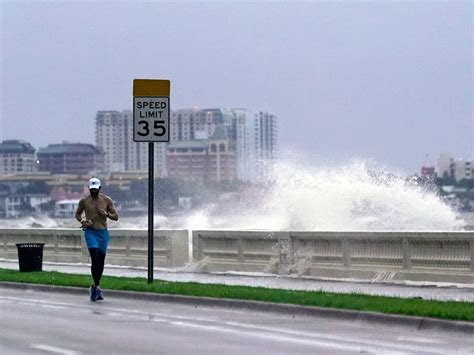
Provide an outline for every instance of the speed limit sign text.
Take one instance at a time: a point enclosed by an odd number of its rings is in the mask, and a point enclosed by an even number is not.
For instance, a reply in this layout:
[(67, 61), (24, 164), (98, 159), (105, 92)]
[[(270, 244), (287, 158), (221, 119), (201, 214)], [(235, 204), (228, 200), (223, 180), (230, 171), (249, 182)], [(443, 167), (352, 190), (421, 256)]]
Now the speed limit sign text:
[(169, 97), (134, 97), (134, 108), (133, 112), (134, 122), (134, 141), (139, 142), (169, 142)]

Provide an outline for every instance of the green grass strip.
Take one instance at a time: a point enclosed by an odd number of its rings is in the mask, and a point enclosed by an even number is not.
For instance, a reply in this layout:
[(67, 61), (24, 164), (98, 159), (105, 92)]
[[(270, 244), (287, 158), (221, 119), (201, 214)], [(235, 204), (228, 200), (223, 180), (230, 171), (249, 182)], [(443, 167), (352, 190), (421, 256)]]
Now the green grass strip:
[[(353, 293), (347, 294), (333, 293), (321, 291), (296, 291), (246, 286), (232, 286), (216, 284), (204, 284), (192, 282), (174, 282), (155, 280), (153, 284), (148, 284), (146, 278), (136, 278), (104, 276), (101, 282), (101, 287), (105, 289), (180, 295), (259, 301), (352, 310), (377, 312), (391, 314), (428, 317), (451, 320), (474, 321), (474, 302), (442, 301), (413, 298), (409, 299), (393, 297), (365, 295)], [(21, 273), (15, 270), (0, 269), (0, 281), (4, 281), (63, 286), (83, 287), (87, 288), (91, 286), (91, 276), (53, 272), (39, 272)]]

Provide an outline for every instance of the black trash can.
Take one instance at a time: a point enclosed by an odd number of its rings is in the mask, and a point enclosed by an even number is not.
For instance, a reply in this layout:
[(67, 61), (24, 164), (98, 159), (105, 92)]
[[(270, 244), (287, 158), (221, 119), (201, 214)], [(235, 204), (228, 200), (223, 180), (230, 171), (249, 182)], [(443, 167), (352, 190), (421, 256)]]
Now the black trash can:
[(43, 249), (44, 243), (18, 243), (16, 245), (18, 250), (19, 268), (20, 272), (42, 271)]

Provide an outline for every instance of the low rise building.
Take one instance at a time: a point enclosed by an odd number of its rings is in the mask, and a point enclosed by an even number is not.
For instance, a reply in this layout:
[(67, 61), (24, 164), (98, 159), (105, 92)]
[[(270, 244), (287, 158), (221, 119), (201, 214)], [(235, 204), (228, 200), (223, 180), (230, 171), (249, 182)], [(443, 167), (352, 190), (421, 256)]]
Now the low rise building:
[(206, 139), (186, 141), (174, 141), (169, 144), (167, 150), (168, 178), (190, 181), (211, 181), (216, 182), (237, 180), (237, 165), (235, 152), (231, 148), (225, 130), (221, 127), (217, 127), (210, 139)]
[(53, 174), (95, 174), (101, 172), (104, 168), (104, 153), (98, 148), (91, 144), (81, 143), (67, 143), (66, 142), (59, 144), (51, 144), (44, 148), (40, 148), (37, 154), (39, 171), (46, 172)]
[(56, 202), (55, 205), (54, 216), (56, 217), (63, 218), (67, 218), (74, 217), (76, 211), (79, 203), (79, 199), (71, 199), (67, 200), (61, 200)]
[(4, 201), (1, 205), (5, 206), (5, 217), (10, 218), (15, 217), (19, 217), (23, 215), (27, 215), (33, 213), (41, 213), (42, 211), (41, 205), (50, 201), (51, 199), (49, 195), (43, 194), (15, 194), (4, 197)]
[(469, 160), (465, 159), (456, 159), (452, 157), (450, 153), (443, 153), (439, 155), (436, 172), (439, 178), (453, 178), (457, 181), (465, 180), (469, 180), (474, 178), (474, 161)]
[(30, 143), (20, 140), (5, 140), (0, 143), (0, 174), (4, 175), (7, 174), (15, 174), (30, 173), (36, 171), (36, 165), (35, 150)]

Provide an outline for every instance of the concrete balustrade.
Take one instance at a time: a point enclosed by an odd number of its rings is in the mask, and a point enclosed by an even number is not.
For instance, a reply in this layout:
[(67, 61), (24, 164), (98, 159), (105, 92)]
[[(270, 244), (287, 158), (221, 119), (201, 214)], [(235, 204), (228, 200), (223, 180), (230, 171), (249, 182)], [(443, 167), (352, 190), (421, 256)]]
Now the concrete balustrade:
[(193, 258), (195, 263), (199, 263), (203, 271), (239, 271), (305, 275), (329, 278), (354, 278), (378, 281), (408, 280), (419, 281), (474, 283), (474, 232), (468, 232), (256, 232), (234, 231), (193, 231)]
[[(44, 243), (43, 256), (43, 261), (73, 263), (89, 263), (89, 255), (82, 231), (78, 229), (0, 229), (0, 257), (7, 259), (18, 259), (16, 243), (23, 243), (27, 242)], [(106, 263), (115, 265), (134, 266), (147, 266), (148, 246), (147, 230), (113, 230), (109, 230), (111, 235)], [(188, 230), (154, 230), (154, 266), (159, 267), (180, 267), (185, 265), (189, 259)]]
[[(394, 281), (401, 280), (467, 283), (474, 284), (474, 232), (294, 232), (250, 231), (207, 231), (201, 230), (192, 232), (193, 257), (194, 269), (201, 272), (228, 271), (262, 272), (272, 274), (344, 279), (353, 278), (377, 281)], [(52, 262), (89, 263), (89, 257), (82, 231), (77, 229), (0, 229), (0, 258), (17, 259), (16, 243), (31, 242), (44, 242), (44, 260)], [(112, 229), (107, 261), (110, 264), (129, 266), (147, 266), (147, 230), (116, 230)], [(189, 249), (188, 230), (155, 231), (155, 267), (183, 267), (189, 260)]]

